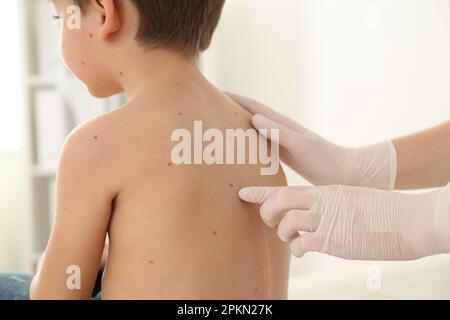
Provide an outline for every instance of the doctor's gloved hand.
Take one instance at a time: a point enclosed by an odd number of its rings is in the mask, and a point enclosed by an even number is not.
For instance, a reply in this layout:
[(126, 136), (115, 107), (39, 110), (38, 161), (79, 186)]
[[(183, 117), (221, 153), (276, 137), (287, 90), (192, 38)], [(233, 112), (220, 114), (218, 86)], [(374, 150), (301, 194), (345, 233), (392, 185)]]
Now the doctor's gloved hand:
[(347, 148), (336, 145), (308, 130), (292, 120), (279, 114), (267, 107), (253, 100), (227, 93), (232, 99), (254, 115), (252, 121), (255, 128), (259, 130), (264, 129), (279, 129), (279, 139), (281, 160), (314, 185), (344, 185), (361, 186), (389, 190), (394, 188), (397, 171), (397, 159), (395, 147), (391, 141), (360, 148)]
[(271, 227), (277, 226), (279, 238), (290, 243), (291, 252), (299, 258), (309, 251), (321, 252), (338, 257), (355, 260), (412, 260), (431, 255), (450, 252), (450, 184), (445, 188), (422, 194), (407, 194), (360, 187), (338, 186), (306, 187), (260, 187), (244, 188), (239, 191), (239, 197), (247, 202), (261, 205), (260, 214), (264, 222)]

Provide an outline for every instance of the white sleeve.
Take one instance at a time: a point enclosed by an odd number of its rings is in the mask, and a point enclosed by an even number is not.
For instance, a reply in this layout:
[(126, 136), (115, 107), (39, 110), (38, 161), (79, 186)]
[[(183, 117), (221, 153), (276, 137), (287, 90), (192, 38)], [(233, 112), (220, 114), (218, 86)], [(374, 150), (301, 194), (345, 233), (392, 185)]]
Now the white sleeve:
[(434, 221), (435, 227), (440, 237), (442, 242), (448, 253), (450, 253), (450, 182), (446, 187), (441, 190), (438, 196), (435, 209), (434, 217)]

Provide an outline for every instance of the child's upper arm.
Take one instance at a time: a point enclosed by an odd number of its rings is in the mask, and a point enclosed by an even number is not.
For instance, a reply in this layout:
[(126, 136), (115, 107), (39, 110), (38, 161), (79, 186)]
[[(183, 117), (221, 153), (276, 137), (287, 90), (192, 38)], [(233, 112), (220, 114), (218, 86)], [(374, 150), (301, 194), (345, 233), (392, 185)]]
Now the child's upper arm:
[(31, 292), (31, 297), (35, 299), (45, 299), (49, 298), (64, 299), (85, 299), (90, 298), (99, 269), (99, 265), (104, 245), (112, 207), (112, 203), (118, 191), (114, 178), (112, 160), (114, 159), (113, 144), (98, 132), (99, 128), (94, 121), (77, 129), (69, 136), (64, 145), (58, 167), (56, 183), (56, 217), (46, 251), (32, 285)]

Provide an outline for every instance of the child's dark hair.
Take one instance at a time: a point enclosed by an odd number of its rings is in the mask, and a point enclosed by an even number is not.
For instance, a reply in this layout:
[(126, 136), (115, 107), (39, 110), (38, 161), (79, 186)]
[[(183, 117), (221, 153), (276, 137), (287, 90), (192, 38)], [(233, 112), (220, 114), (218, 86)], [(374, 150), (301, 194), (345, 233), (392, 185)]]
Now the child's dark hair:
[[(140, 15), (140, 26), (136, 38), (141, 44), (147, 44), (157, 46), (171, 46), (179, 48), (191, 55), (196, 55), (209, 47), (212, 37), (220, 19), (225, 0), (125, 0), (134, 3)], [(83, 10), (89, 4), (90, 0), (75, 0), (75, 2)]]

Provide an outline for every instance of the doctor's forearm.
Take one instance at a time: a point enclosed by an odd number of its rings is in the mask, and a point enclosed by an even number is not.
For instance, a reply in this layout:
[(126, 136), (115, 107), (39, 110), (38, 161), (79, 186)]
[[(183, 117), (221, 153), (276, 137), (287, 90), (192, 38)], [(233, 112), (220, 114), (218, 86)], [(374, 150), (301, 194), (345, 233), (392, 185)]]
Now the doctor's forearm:
[(424, 131), (392, 140), (397, 150), (397, 176), (395, 186), (396, 189), (412, 189), (436, 187), (445, 186), (450, 180), (450, 120), (440, 125)]

